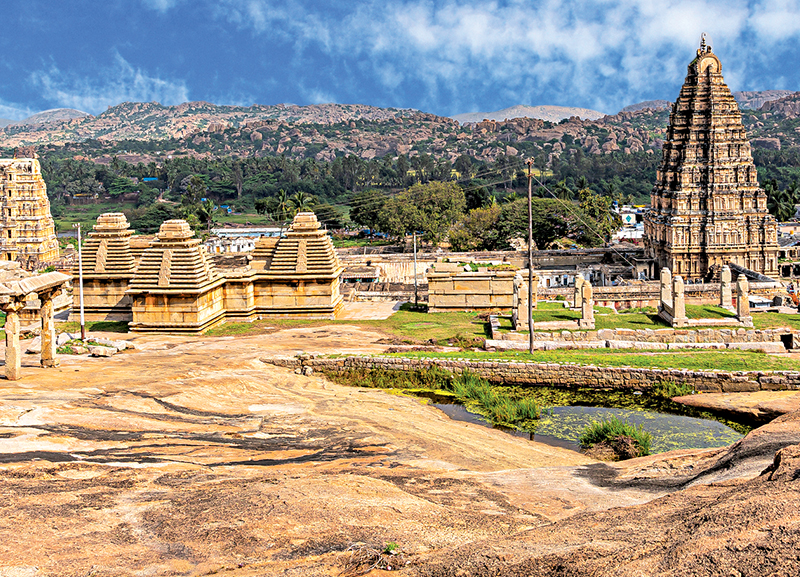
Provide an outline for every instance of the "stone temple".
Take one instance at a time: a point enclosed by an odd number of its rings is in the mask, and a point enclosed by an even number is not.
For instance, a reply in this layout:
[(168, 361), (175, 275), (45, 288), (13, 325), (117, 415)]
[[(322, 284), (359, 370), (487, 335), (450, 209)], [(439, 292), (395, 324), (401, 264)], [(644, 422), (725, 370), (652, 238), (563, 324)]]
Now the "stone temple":
[[(212, 261), (187, 223), (182, 220), (170, 220), (163, 223), (158, 234), (140, 254), (134, 249), (129, 224), (122, 213), (108, 213), (100, 216), (86, 241), (83, 258), (85, 313), (88, 320), (126, 320), (133, 332), (200, 333), (227, 320), (252, 321), (260, 318), (281, 317), (335, 318), (344, 305), (339, 286), (342, 267), (331, 241), (313, 213), (298, 213), (285, 237), (258, 239), (253, 255), (238, 267), (218, 268)], [(74, 290), (72, 314), (76, 319), (79, 308), (79, 293)], [(73, 273), (76, 279), (79, 273), (77, 262)]]
[(672, 110), (660, 168), (651, 197), (651, 208), (644, 218), (645, 242), (648, 257), (655, 259), (656, 271), (665, 268), (688, 279), (703, 279), (717, 276), (722, 266), (732, 263), (768, 276), (777, 276), (777, 223), (767, 210), (767, 196), (759, 186), (748, 140), (737, 103), (723, 80), (721, 62), (703, 38), (696, 57), (688, 66), (688, 74)]
[(59, 257), (59, 249), (45, 184), (41, 174), (41, 168), (33, 153), (24, 148), (19, 152), (31, 158), (0, 159), (0, 249), (0, 260), (11, 261), (18, 261), (28, 268), (35, 268), (37, 264), (56, 261)]

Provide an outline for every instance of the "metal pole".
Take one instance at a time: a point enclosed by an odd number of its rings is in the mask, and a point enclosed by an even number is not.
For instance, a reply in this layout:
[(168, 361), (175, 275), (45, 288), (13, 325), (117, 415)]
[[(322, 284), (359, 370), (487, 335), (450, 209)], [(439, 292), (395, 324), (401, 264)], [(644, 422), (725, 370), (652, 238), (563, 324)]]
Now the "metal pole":
[(80, 317), (81, 341), (86, 341), (84, 303), (83, 280), (82, 258), (81, 235), (81, 227), (80, 223), (77, 223), (72, 226), (77, 229), (78, 255), (79, 265), (79, 293)]
[(417, 250), (416, 231), (413, 231), (414, 265), (414, 290), (415, 308), (419, 307), (418, 306), (418, 291), (417, 268)]
[(532, 310), (533, 298), (533, 264), (532, 260), (533, 254), (533, 249), (532, 230), (533, 230), (532, 221), (532, 160), (527, 160), (528, 170), (528, 302), (527, 309), (529, 332), (529, 351), (532, 355), (534, 351), (534, 331)]

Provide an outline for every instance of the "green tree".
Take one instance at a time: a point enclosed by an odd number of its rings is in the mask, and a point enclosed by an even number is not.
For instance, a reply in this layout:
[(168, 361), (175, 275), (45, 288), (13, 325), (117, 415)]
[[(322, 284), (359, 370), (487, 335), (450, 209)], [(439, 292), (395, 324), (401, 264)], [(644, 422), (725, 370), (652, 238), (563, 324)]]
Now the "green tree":
[(580, 209), (586, 218), (582, 220), (586, 228), (583, 239), (587, 244), (593, 245), (599, 242), (609, 242), (611, 237), (620, 227), (622, 223), (618, 214), (611, 210), (612, 200), (611, 196), (602, 196), (594, 193), (591, 189), (586, 188), (579, 191), (580, 201)]
[[(532, 199), (533, 241), (538, 249), (545, 249), (554, 241), (567, 235), (569, 231), (569, 224), (573, 217), (562, 201), (551, 199)], [(502, 205), (500, 217), (497, 225), (499, 238), (505, 243), (512, 238), (521, 238), (527, 241), (528, 227), (527, 199), (521, 199), (511, 203), (506, 203)]]
[(301, 190), (293, 195), (290, 202), (295, 214), (301, 212), (307, 212), (311, 211), (316, 202), (313, 196), (307, 194)]
[(501, 206), (495, 203), (483, 208), (476, 208), (470, 211), (459, 224), (450, 231), (449, 239), (452, 249), (459, 252), (482, 250), (497, 250), (505, 247), (506, 243), (501, 237), (497, 226), (501, 215)]
[(393, 198), (387, 201), (380, 213), (380, 230), (399, 236), (412, 231), (424, 231), (423, 239), (437, 245), (448, 233), (450, 229), (463, 215), (466, 204), (464, 193), (460, 186), (453, 182), (432, 181), (424, 184), (417, 184), (403, 191)]
[(210, 199), (206, 199), (199, 204), (196, 209), (195, 214), (200, 222), (206, 225), (207, 232), (210, 232), (216, 214), (218, 209)]
[(380, 218), (380, 213), (388, 199), (385, 194), (375, 189), (368, 189), (355, 195), (350, 204), (350, 219), (357, 224), (373, 230), (379, 226)]

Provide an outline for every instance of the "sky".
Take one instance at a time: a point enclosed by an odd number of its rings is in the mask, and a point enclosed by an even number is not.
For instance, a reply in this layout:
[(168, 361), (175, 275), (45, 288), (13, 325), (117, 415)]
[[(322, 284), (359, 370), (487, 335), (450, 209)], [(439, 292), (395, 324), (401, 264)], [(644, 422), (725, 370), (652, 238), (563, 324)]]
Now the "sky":
[(800, 89), (800, 0), (497, 0), (3, 0), (0, 39), (0, 118), (20, 119), (47, 108), (74, 108), (96, 114), (124, 101), (157, 101), (167, 106), (195, 100), (238, 105), (290, 103), (303, 105), (331, 102), (417, 109), (445, 116), (474, 111), (490, 112), (518, 104), (574, 106), (614, 113), (629, 104), (652, 99), (675, 100), (703, 31), (722, 63), (725, 80), (732, 90)]

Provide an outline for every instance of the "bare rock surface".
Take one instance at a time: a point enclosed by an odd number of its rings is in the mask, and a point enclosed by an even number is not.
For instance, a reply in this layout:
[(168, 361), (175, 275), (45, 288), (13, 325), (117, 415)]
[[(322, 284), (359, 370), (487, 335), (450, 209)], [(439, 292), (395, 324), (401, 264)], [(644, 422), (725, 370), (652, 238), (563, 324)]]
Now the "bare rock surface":
[[(796, 442), (797, 419), (789, 415), (742, 440), (738, 450), (752, 464), (740, 469), (735, 448), (668, 453), (608, 466), (571, 451), (532, 442), (473, 424), (454, 421), (416, 399), (375, 390), (335, 385), (316, 373), (307, 376), (260, 362), (260, 358), (298, 354), (382, 352), (384, 335), (349, 325), (284, 330), (251, 337), (130, 336), (136, 349), (107, 359), (61, 355), (59, 368), (42, 369), (27, 355), (20, 382), (0, 381), (0, 575), (338, 575), (351, 566), (350, 546), (362, 542), (379, 549), (394, 541), (403, 552), (402, 575), (669, 574), (664, 568), (696, 567), (705, 575), (728, 574), (735, 561), (744, 575), (756, 558), (795, 568), (800, 522), (796, 449), (777, 450)], [(752, 463), (772, 467), (761, 476)], [(732, 470), (724, 482), (707, 485)], [(714, 561), (727, 572), (715, 572)]]

